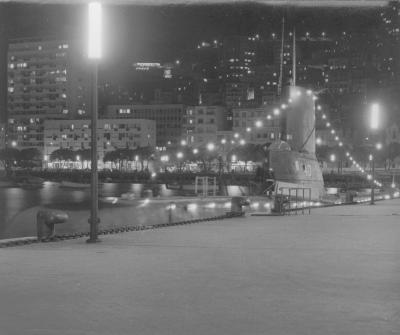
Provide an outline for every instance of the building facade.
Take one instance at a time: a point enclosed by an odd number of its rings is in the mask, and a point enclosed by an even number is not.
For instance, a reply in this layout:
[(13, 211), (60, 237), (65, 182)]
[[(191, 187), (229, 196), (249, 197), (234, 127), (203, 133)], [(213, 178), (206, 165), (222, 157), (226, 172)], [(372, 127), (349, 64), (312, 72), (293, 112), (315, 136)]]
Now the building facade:
[(43, 150), (44, 120), (52, 118), (56, 119), (85, 118), (90, 110), (89, 99), (89, 67), (81, 50), (85, 50), (76, 42), (36, 39), (13, 40), (9, 45), (7, 58), (8, 66), (7, 78), (8, 82), (8, 96), (7, 103), (9, 130), (9, 141), (15, 141), (17, 148), (34, 147)]
[(232, 128), (234, 135), (237, 139), (242, 138), (248, 143), (258, 144), (262, 144), (270, 143), (281, 138), (280, 114), (281, 112), (278, 107), (266, 106), (255, 108), (237, 108), (233, 109), (233, 128)]
[(218, 138), (217, 133), (220, 131), (228, 130), (229, 126), (228, 111), (226, 107), (218, 106), (190, 106), (186, 108), (186, 113), (183, 119), (183, 133), (182, 137), (189, 146), (194, 146), (199, 147), (207, 145), (209, 143), (217, 143)]
[[(97, 132), (98, 136), (97, 150), (100, 167), (103, 167), (103, 159), (106, 152), (125, 148), (134, 149), (138, 147), (155, 147), (156, 141), (156, 127), (155, 122), (150, 120), (136, 119), (120, 120), (122, 119), (100, 119), (98, 122)], [(91, 148), (91, 128), (89, 120), (77, 119), (72, 120), (48, 120), (44, 121), (44, 161), (48, 161), (52, 152), (58, 149), (69, 149), (75, 151), (89, 149)]]
[(0, 150), (4, 149), (5, 148), (6, 134), (6, 125), (4, 123), (0, 123)]
[(156, 125), (156, 147), (166, 147), (167, 145), (176, 144), (180, 142), (183, 132), (183, 128), (182, 123), (185, 110), (184, 106), (181, 104), (172, 104), (170, 105), (111, 105), (106, 107), (105, 115), (109, 118), (128, 119), (146, 119), (155, 121)]

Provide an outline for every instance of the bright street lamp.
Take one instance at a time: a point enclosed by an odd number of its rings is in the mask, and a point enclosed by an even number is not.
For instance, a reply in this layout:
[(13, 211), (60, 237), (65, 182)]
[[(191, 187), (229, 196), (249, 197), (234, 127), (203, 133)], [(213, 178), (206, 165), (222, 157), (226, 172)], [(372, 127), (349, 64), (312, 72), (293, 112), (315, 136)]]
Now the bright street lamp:
[(88, 50), (88, 57), (91, 59), (101, 59), (101, 47), (102, 25), (102, 7), (101, 3), (97, 2), (92, 2), (88, 4), (89, 16), (89, 32), (88, 36), (89, 38), (88, 43), (89, 41)]
[(215, 149), (215, 145), (213, 143), (209, 143), (207, 146), (207, 148), (209, 151), (213, 151)]
[(373, 103), (371, 107), (370, 122), (370, 128), (373, 130), (375, 130), (379, 128), (380, 122), (380, 108), (378, 104), (377, 103)]

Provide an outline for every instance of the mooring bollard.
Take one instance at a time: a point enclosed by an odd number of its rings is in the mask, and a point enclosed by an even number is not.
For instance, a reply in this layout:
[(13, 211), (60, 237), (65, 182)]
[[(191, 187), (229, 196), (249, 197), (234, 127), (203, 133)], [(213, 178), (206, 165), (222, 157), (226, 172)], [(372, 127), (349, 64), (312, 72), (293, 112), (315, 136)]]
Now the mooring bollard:
[(151, 189), (147, 189), (143, 191), (143, 198), (153, 198), (153, 191)]
[(66, 222), (68, 220), (68, 216), (66, 213), (59, 211), (40, 210), (37, 214), (37, 238), (40, 240), (49, 238), (53, 237), (55, 233), (55, 229), (54, 225)]
[(246, 199), (243, 197), (237, 196), (239, 197), (232, 197), (231, 202), (231, 209), (230, 214), (238, 215), (242, 215), (246, 212), (243, 211), (243, 206), (247, 206), (250, 204), (248, 199)]
[(173, 220), (172, 213), (172, 211), (176, 208), (176, 204), (172, 202), (171, 202), (168, 207), (168, 223), (171, 224)]

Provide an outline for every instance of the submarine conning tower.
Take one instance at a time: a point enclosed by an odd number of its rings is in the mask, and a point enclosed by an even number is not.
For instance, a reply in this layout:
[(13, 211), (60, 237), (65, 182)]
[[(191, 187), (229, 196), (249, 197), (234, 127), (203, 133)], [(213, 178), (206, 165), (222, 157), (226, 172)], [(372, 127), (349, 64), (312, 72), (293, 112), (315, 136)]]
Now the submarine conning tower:
[(313, 95), (310, 91), (298, 86), (289, 86), (284, 89), (283, 95), (288, 103), (283, 130), (287, 141), (293, 151), (306, 152), (311, 154), (315, 154), (315, 105)]

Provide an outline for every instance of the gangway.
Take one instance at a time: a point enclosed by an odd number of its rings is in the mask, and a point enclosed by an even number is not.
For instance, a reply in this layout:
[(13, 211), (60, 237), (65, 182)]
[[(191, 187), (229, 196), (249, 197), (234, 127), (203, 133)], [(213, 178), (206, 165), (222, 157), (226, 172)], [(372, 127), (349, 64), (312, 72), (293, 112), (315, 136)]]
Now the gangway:
[(199, 196), (205, 197), (210, 196), (216, 196), (217, 190), (217, 182), (216, 177), (200, 176), (196, 176), (195, 181), (195, 194)]
[(308, 214), (311, 214), (311, 188), (293, 187), (280, 187), (278, 191), (275, 195), (275, 206), (279, 207), (274, 210), (283, 215), (298, 215), (299, 213), (303, 215), (308, 211)]

